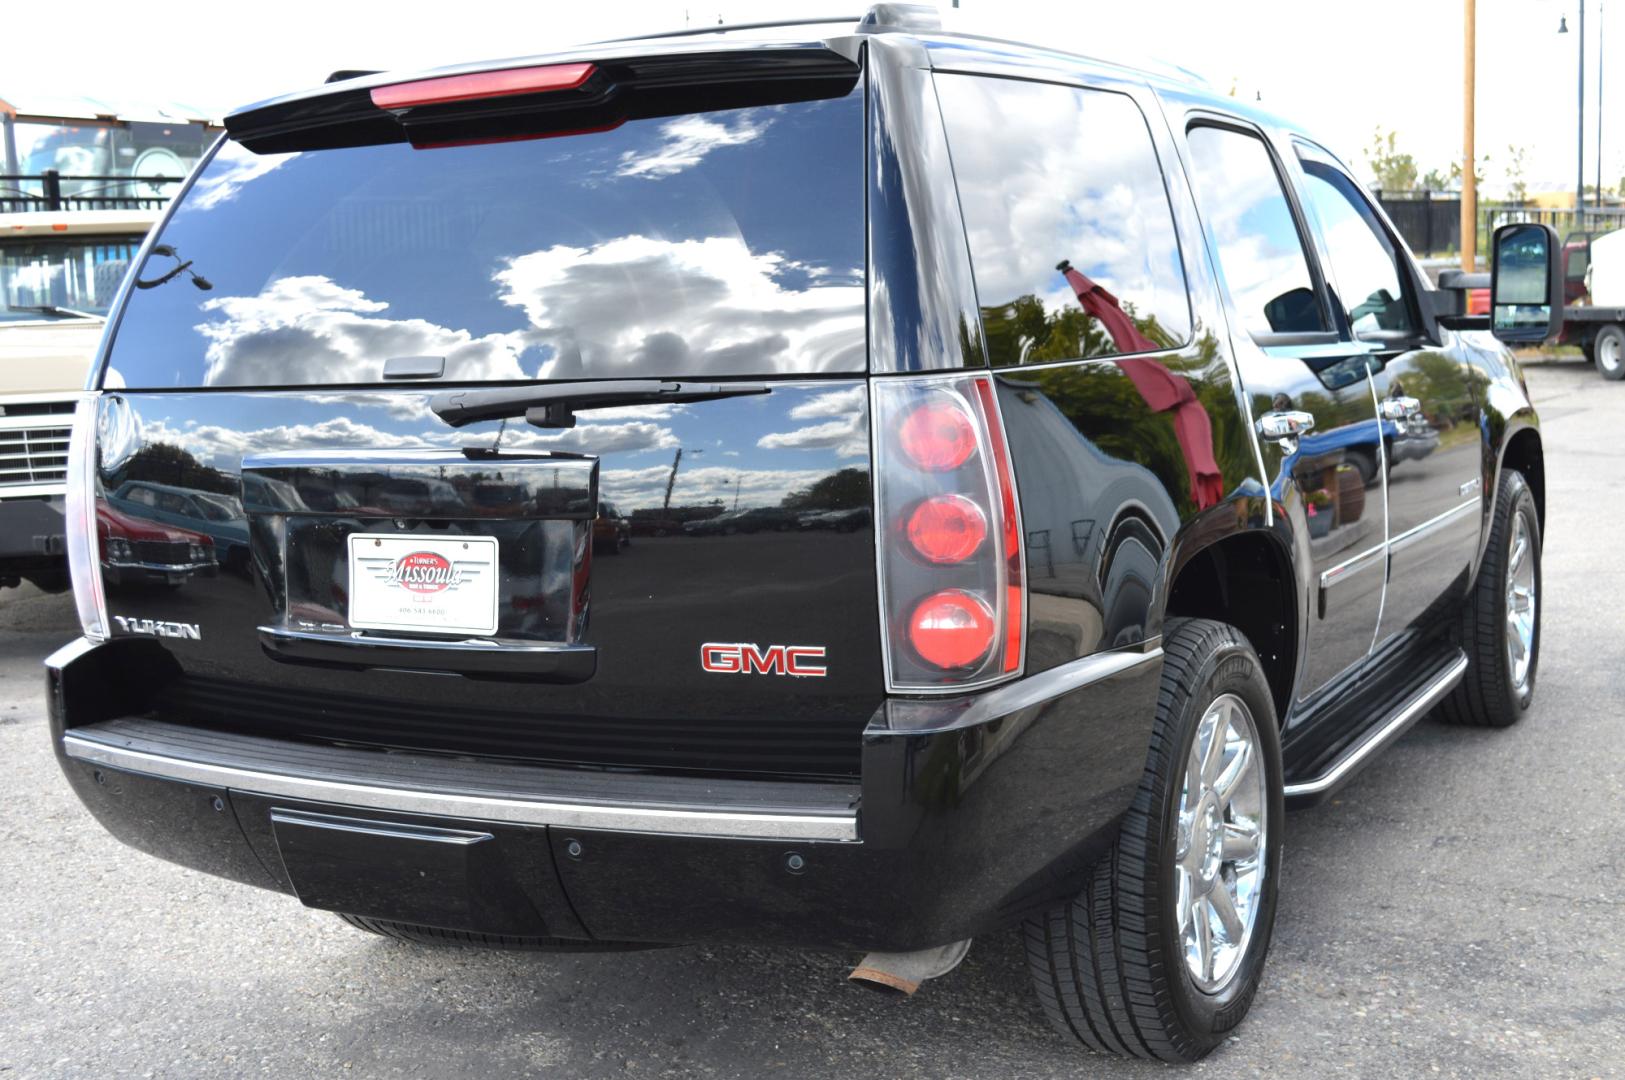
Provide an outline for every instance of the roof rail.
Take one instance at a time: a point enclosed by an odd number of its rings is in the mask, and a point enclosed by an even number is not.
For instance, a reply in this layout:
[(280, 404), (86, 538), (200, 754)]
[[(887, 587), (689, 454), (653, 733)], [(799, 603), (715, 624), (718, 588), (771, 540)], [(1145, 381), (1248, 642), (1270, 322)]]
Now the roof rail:
[[(858, 16), (807, 18), (750, 23), (726, 24), (647, 34), (640, 34), (622, 38), (608, 39), (592, 44), (608, 44), (644, 40), (654, 40), (732, 32), (795, 26), (861, 22)], [(879, 5), (885, 7), (897, 5)]]
[(935, 31), (943, 29), (936, 5), (920, 3), (878, 3), (870, 6), (863, 16), (831, 16), (749, 23), (723, 24), (614, 39), (597, 43), (603, 44), (652, 39), (661, 39), (797, 26), (848, 23), (857, 23), (857, 33), (893, 30)]

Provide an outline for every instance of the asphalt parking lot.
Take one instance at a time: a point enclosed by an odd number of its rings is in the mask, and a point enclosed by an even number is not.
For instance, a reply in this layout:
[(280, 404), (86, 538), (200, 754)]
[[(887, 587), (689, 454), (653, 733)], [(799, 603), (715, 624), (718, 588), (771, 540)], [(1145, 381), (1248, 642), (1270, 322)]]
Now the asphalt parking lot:
[[(286, 898), (167, 865), (120, 846), (85, 814), (59, 775), (48, 746), (39, 660), (77, 632), (71, 600), (21, 589), (0, 594), (0, 1076), (722, 1076), (1009, 1077), (1165, 1075), (1164, 1067), (1084, 1055), (1050, 1032), (1031, 997), (1014, 932), (978, 940), (964, 966), (903, 1002), (846, 986), (850, 956), (777, 949), (692, 947), (630, 954), (550, 956), (425, 949), (369, 937)], [(1330, 804), (1289, 818), (1281, 905), (1269, 968), (1256, 1007), (1231, 1044), (1191, 1071), (1199, 1076), (1625, 1076), (1625, 757), (1619, 726), (1625, 707), (1625, 569), (1612, 544), (1625, 536), (1625, 389), (1572, 360), (1529, 366), (1529, 378), (1546, 426), (1549, 525), (1544, 570), (1544, 634), (1537, 705), (1507, 732), (1461, 731), (1424, 721)]]

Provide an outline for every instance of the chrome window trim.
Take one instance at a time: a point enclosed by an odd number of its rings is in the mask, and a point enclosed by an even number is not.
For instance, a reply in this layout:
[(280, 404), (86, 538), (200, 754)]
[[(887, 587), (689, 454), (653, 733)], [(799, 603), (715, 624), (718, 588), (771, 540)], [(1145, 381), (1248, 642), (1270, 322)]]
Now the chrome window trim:
[(320, 802), (334, 805), (522, 825), (599, 829), (636, 833), (731, 838), (851, 842), (858, 840), (856, 811), (834, 814), (751, 813), (627, 805), (605, 805), (536, 799), (472, 795), (377, 786), (358, 782), (327, 780), (205, 763), (110, 745), (69, 732), (63, 736), (63, 751), (75, 760), (168, 780), (235, 789), (250, 793)]

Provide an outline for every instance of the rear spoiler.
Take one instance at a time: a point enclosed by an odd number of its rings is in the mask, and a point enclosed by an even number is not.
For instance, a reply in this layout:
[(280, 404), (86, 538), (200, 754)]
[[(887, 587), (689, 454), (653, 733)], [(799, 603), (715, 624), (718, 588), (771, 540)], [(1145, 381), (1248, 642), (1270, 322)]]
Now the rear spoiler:
[(852, 90), (860, 71), (855, 40), (840, 42), (777, 43), (709, 42), (699, 50), (694, 43), (644, 43), (634, 56), (610, 46), (538, 60), (442, 69), (414, 76), (395, 74), (367, 75), (252, 106), (225, 118), (228, 136), (256, 154), (406, 142), (421, 147), (526, 138), (614, 127), (627, 120), (842, 96)]

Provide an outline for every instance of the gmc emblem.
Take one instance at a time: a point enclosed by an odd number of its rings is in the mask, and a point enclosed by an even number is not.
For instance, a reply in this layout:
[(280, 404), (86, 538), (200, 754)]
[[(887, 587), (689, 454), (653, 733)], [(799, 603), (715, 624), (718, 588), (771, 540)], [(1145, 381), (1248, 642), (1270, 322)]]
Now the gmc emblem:
[(700, 649), (701, 666), (706, 672), (730, 674), (770, 674), (800, 677), (824, 677), (827, 669), (822, 662), (826, 653), (825, 647), (774, 645), (763, 647), (748, 643), (704, 643)]

